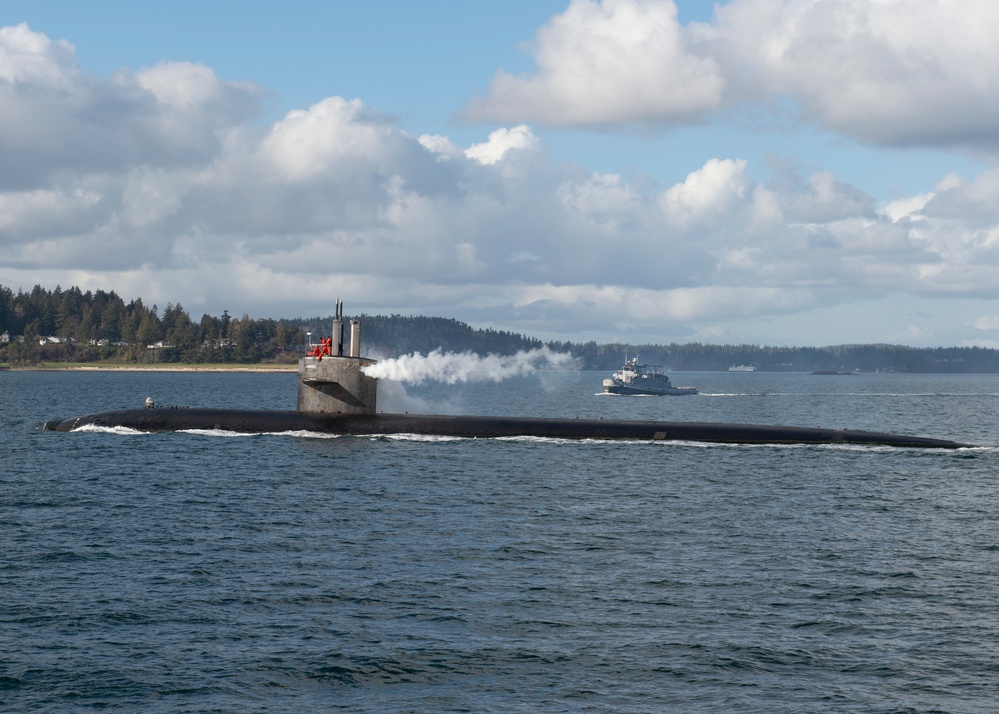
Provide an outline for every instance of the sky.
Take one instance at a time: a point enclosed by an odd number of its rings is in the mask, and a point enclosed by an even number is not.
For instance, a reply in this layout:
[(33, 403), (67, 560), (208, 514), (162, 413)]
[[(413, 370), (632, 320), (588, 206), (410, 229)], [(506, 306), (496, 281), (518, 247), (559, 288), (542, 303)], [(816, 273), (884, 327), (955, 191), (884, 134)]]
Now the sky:
[(999, 42), (999, 4), (991, 0), (502, 0), (422, 0), (128, 3), (117, 1), (4, 0), (0, 8), (0, 285), (28, 291), (34, 286), (110, 290), (154, 305), (180, 304), (196, 321), (203, 313), (272, 318), (326, 316), (340, 298), (347, 314), (437, 315), (550, 340), (644, 343), (693, 342), (799, 346), (867, 343), (999, 347)]

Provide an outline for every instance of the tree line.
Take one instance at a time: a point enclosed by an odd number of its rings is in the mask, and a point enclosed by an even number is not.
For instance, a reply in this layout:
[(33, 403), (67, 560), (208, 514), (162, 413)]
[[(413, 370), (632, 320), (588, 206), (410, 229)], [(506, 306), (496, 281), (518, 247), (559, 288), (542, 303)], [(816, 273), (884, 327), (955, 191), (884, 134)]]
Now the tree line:
[[(178, 302), (160, 310), (157, 305), (147, 306), (139, 298), (126, 302), (114, 292), (35, 287), (29, 293), (0, 286), (0, 334), (7, 333), (10, 343), (0, 343), (0, 365), (31, 365), (42, 361), (150, 363), (295, 363), (312, 341), (331, 334), (333, 316), (284, 319), (256, 319), (230, 316), (227, 309), (217, 316), (205, 314), (195, 322)], [(573, 353), (581, 369), (607, 371), (620, 367), (628, 356), (679, 371), (723, 371), (734, 365), (749, 365), (761, 371), (999, 373), (999, 350), (976, 347), (917, 348), (885, 344), (863, 344), (820, 347), (784, 347), (749, 345), (715, 345), (699, 343), (639, 344), (554, 341), (547, 342), (512, 332), (476, 328), (450, 318), (360, 314), (365, 355), (387, 357), (435, 350), (507, 355), (545, 346), (555, 351)]]
[(859, 344), (817, 347), (741, 345), (719, 345), (698, 343), (644, 344), (638, 345), (618, 343), (611, 344), (555, 342), (548, 344), (551, 349), (571, 351), (587, 369), (616, 369), (626, 357), (638, 357), (640, 362), (661, 365), (677, 371), (724, 371), (741, 364), (764, 372), (811, 372), (834, 373), (892, 372), (925, 373), (999, 373), (999, 350), (979, 347), (947, 347), (919, 348), (890, 344)]
[[(477, 329), (455, 319), (438, 317), (416, 317), (397, 315), (368, 315), (363, 313), (354, 317), (362, 323), (362, 342), (365, 346), (365, 352), (374, 352), (387, 358), (415, 352), (426, 354), (436, 349), (445, 351), (508, 355), (545, 346), (541, 340), (510, 332), (491, 329)], [(302, 327), (314, 334), (329, 335), (331, 331), (331, 318), (299, 318), (291, 322)]]
[(78, 288), (48, 290), (37, 285), (29, 292), (17, 292), (0, 285), (0, 333), (7, 333), (10, 341), (3, 349), (10, 364), (31, 364), (43, 361), (178, 362), (225, 362), (252, 363), (298, 359), (287, 353), (302, 347), (306, 334), (287, 321), (230, 317), (226, 309), (219, 317), (205, 314), (196, 323), (179, 303), (169, 304), (161, 312), (157, 305), (148, 306), (139, 298), (126, 302), (113, 291), (82, 291)]

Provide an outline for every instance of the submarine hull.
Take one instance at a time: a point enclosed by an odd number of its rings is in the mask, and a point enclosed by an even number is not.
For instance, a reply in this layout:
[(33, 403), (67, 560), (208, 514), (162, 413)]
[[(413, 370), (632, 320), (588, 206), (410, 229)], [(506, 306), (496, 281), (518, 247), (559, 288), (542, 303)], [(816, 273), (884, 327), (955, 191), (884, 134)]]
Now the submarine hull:
[(860, 444), (902, 447), (955, 449), (969, 446), (955, 441), (877, 432), (788, 426), (714, 423), (476, 416), (326, 413), (293, 411), (180, 408), (118, 410), (47, 422), (45, 429), (66, 432), (88, 425), (104, 427), (124, 427), (146, 432), (190, 430), (221, 430), (245, 433), (268, 433), (300, 431), (347, 435), (415, 434), (472, 438), (535, 437), (572, 439), (659, 440), (741, 444)]

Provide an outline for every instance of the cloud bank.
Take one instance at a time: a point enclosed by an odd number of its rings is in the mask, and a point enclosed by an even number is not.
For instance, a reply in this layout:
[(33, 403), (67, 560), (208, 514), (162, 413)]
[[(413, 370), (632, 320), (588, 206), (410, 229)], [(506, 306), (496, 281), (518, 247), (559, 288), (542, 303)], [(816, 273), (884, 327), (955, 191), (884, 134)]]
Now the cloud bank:
[[(991, 145), (996, 131), (997, 50), (984, 40), (999, 10), (976, 5), (977, 24), (943, 12), (950, 5), (911, 0), (886, 3), (736, 0), (718, 8), (714, 24), (680, 27), (672, 2), (609, 1), (575, 2), (538, 32), (538, 72), (524, 77), (498, 75), (491, 94), (471, 107), (480, 116), (518, 118), (463, 148), (442, 135), (413, 136), (361, 100), (330, 96), (267, 125), (259, 124), (259, 87), (222, 79), (204, 65), (174, 61), (100, 80), (80, 70), (74, 46), (19, 25), (0, 31), (0, 284), (28, 289), (36, 283), (106, 289), (162, 305), (180, 302), (187, 310), (278, 317), (327, 314), (338, 297), (352, 310), (444, 315), (549, 338), (578, 339), (598, 332), (600, 340), (745, 340), (740, 323), (787, 317), (830, 305), (894, 295), (994, 300), (999, 294), (994, 267), (999, 261), (999, 168), (971, 178), (949, 174), (923, 193), (884, 205), (828, 172), (774, 166), (764, 181), (737, 155), (710, 158), (673, 186), (659, 186), (552, 160), (541, 137), (524, 120), (555, 124), (675, 123), (697, 121), (737, 103), (791, 95), (805, 118), (870, 142)], [(996, 318), (977, 314), (968, 327), (993, 338)], [(932, 39), (920, 38), (921, 18), (939, 22)], [(578, 92), (581, 76), (593, 77), (588, 92)], [(857, 67), (832, 71), (850, 56)], [(954, 102), (946, 112), (934, 92)]]
[(486, 95), (472, 100), (464, 111), (475, 121), (526, 122), (551, 126), (613, 127), (635, 125), (665, 127), (710, 121), (719, 113), (747, 107), (772, 111), (789, 102), (800, 119), (869, 144), (888, 146), (940, 146), (999, 151), (999, 42), (999, 4), (985, 0), (836, 0), (736, 0), (716, 5), (713, 22), (680, 25), (673, 0), (576, 0), (538, 31), (531, 49), (537, 69), (517, 76), (499, 70)]

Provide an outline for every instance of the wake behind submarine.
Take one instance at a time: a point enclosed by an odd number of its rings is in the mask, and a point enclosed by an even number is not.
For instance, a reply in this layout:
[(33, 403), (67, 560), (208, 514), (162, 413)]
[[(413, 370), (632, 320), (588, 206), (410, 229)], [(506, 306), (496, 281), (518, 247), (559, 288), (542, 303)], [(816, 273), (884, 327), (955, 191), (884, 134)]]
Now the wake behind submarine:
[(46, 422), (45, 429), (67, 433), (85, 426), (126, 427), (145, 432), (192, 430), (222, 430), (244, 433), (258, 433), (299, 431), (358, 436), (409, 434), (472, 438), (531, 437), (574, 439), (681, 441), (739, 444), (857, 444), (920, 448), (953, 449), (970, 446), (953, 441), (877, 432), (788, 426), (715, 423), (513, 417), (388, 414), (376, 412), (377, 379), (364, 373), (363, 368), (376, 362), (360, 355), (360, 322), (350, 320), (350, 350), (344, 355), (342, 302), (337, 301), (331, 334), (299, 361), (297, 410), (293, 411), (184, 408), (155, 408), (149, 399), (145, 408), (117, 410)]

